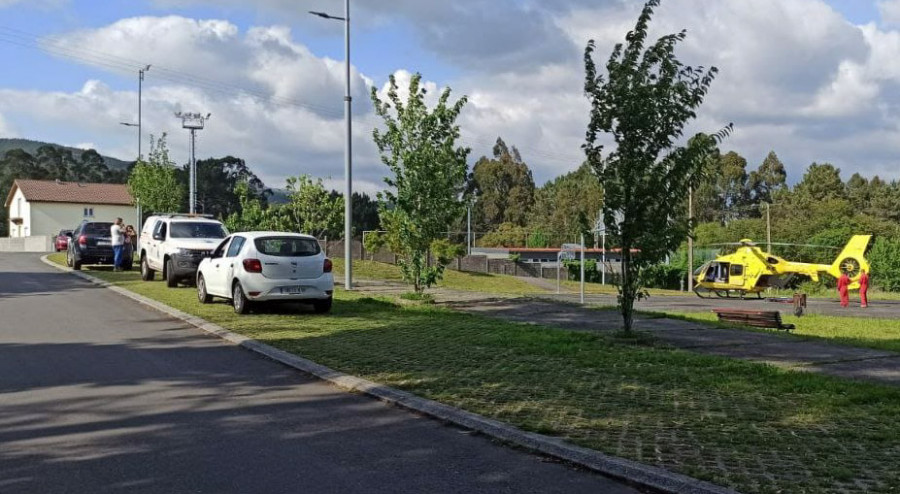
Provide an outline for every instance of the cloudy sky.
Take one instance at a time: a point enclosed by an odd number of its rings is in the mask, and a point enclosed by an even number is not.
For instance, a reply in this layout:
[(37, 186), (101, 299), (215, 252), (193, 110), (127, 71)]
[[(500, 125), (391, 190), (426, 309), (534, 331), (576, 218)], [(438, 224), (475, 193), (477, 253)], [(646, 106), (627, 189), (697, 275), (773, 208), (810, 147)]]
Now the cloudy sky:
[[(144, 151), (151, 134), (168, 133), (171, 155), (181, 163), (188, 159), (188, 137), (174, 111), (213, 113), (198, 141), (198, 157), (233, 155), (245, 158), (269, 186), (281, 186), (285, 176), (306, 173), (328, 179), (338, 188), (343, 178), (343, 23), (309, 16), (309, 9), (343, 15), (343, 1), (333, 0), (0, 0), (0, 134), (99, 149), (104, 154), (132, 160), (137, 152), (137, 130), (118, 123), (137, 121), (137, 70), (145, 64), (153, 64), (144, 81), (143, 104)], [(718, 66), (720, 73), (691, 131), (714, 131), (733, 121), (736, 131), (723, 148), (737, 150), (755, 167), (773, 149), (788, 166), (789, 180), (796, 181), (811, 162), (831, 162), (843, 170), (845, 178), (854, 172), (900, 179), (900, 0), (664, 0), (653, 21), (655, 35), (686, 28), (689, 37), (678, 53), (688, 63)], [(392, 0), (352, 0), (352, 22), (355, 189), (371, 192), (380, 188), (384, 171), (369, 137), (376, 122), (368, 98), (368, 87), (383, 87), (390, 73), (405, 81), (411, 72), (421, 72), (434, 92), (447, 86), (471, 99), (462, 116), (463, 143), (472, 148), (472, 161), (487, 153), (498, 135), (519, 148), (540, 184), (579, 165), (588, 109), (583, 90), (582, 54), (588, 38), (597, 40), (601, 62), (632, 25), (643, 2), (635, 0)]]

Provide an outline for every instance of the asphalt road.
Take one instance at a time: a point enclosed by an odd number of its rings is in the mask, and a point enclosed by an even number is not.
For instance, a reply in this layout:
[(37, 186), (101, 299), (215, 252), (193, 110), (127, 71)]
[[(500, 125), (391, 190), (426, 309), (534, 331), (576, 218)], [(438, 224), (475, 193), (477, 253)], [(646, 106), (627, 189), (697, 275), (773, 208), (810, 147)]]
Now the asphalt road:
[(212, 337), (115, 294), (43, 265), (35, 255), (0, 254), (0, 493), (86, 493), (127, 492), (196, 493), (500, 492), (629, 493), (637, 491), (607, 478), (517, 450), (361, 396), (349, 394)]

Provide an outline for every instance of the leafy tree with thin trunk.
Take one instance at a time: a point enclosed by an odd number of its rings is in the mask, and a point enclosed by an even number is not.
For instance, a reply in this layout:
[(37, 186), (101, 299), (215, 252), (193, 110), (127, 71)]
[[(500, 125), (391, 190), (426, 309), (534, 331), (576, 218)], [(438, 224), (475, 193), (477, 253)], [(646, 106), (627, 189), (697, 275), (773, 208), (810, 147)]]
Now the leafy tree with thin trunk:
[(421, 74), (415, 74), (410, 81), (406, 101), (401, 100), (395, 78), (391, 75), (385, 102), (380, 98), (376, 88), (372, 87), (371, 96), (377, 115), (383, 119), (384, 127), (373, 132), (374, 141), (380, 152), (382, 161), (391, 170), (391, 176), (384, 178), (390, 190), (379, 193), (379, 210), (382, 226), (386, 231), (387, 241), (393, 251), (400, 257), (398, 261), (405, 280), (419, 293), (442, 278), (444, 266), (441, 261), (429, 266), (428, 252), (434, 242), (442, 237), (452, 223), (462, 216), (464, 209), (462, 198), (466, 181), (468, 148), (456, 146), (461, 132), (456, 120), (468, 99), (464, 96), (454, 103), (450, 101), (451, 92), (449, 88), (443, 90), (432, 109), (426, 103), (426, 90), (421, 85)]
[(297, 177), (288, 177), (286, 185), (289, 202), (281, 206), (283, 221), (283, 229), (289, 231), (297, 231), (318, 237), (329, 236), (336, 237), (339, 232), (343, 232), (343, 201), (341, 197), (333, 197), (325, 187), (321, 178), (315, 179), (307, 175), (301, 175)]
[[(593, 59), (596, 43), (588, 41), (584, 58), (586, 73), (585, 93), (592, 104), (584, 148), (588, 161), (604, 189), (603, 215), (608, 234), (622, 249), (621, 274), (618, 287), (618, 302), (626, 331), (632, 330), (634, 301), (646, 295), (642, 274), (647, 268), (664, 260), (689, 234), (692, 222), (684, 212), (689, 185), (696, 183), (705, 161), (718, 142), (730, 133), (730, 125), (714, 135), (699, 134), (683, 146), (676, 143), (683, 138), (684, 126), (694, 118), (717, 71), (715, 67), (708, 68), (685, 66), (675, 56), (675, 46), (687, 36), (685, 31), (664, 36), (647, 47), (648, 28), (653, 12), (661, 0), (650, 0), (645, 5), (633, 31), (627, 34), (625, 43), (616, 44), (606, 65), (606, 74), (599, 73)], [(612, 137), (616, 149), (605, 154), (599, 137), (604, 134)]]
[(165, 132), (157, 141), (151, 135), (151, 147), (148, 157), (148, 161), (139, 160), (132, 170), (128, 180), (128, 185), (132, 195), (140, 204), (145, 215), (152, 213), (177, 212), (185, 194), (185, 187), (179, 182), (175, 164), (169, 157), (166, 142)]

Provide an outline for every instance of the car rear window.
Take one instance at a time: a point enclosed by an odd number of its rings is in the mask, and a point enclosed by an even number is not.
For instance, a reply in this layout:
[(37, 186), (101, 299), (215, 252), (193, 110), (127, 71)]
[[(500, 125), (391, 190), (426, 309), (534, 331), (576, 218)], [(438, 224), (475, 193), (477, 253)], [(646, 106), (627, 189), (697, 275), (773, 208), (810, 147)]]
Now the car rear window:
[(319, 254), (321, 250), (317, 240), (308, 238), (285, 236), (279, 236), (277, 237), (262, 237), (254, 240), (257, 251), (264, 255), (284, 257), (298, 257), (313, 256)]
[(109, 235), (112, 224), (111, 222), (105, 223), (101, 223), (95, 222), (93, 223), (86, 223), (83, 228), (82, 233), (87, 234), (100, 234)]
[(227, 233), (221, 224), (206, 222), (172, 222), (169, 234), (171, 238), (197, 238), (222, 239), (226, 237)]

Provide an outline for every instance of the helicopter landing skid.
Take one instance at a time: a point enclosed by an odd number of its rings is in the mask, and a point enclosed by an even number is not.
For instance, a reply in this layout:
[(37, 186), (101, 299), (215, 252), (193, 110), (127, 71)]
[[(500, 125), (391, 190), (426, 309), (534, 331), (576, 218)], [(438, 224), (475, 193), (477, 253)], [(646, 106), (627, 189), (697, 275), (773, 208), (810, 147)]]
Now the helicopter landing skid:
[[(699, 289), (695, 288), (693, 291), (700, 299), (711, 299), (716, 298), (727, 299), (737, 299), (744, 300), (749, 292), (745, 290), (721, 290)], [(759, 292), (755, 292), (758, 299), (763, 299), (762, 294)], [(734, 296), (732, 296), (732, 292), (736, 292)], [(714, 298), (712, 295), (709, 294), (715, 294)]]

